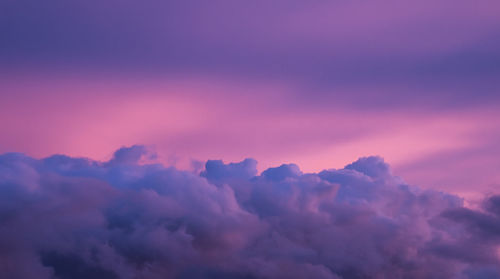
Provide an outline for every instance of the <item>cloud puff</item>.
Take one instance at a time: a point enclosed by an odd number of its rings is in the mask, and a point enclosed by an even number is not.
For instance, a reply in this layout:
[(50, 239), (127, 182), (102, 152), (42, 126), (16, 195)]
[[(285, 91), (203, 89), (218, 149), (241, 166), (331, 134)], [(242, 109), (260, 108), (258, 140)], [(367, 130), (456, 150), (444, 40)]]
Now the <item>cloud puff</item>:
[(500, 243), (500, 196), (486, 198), (482, 210), (465, 209), (460, 198), (449, 194), (411, 187), (392, 174), (388, 165), (379, 157), (362, 158), (342, 169), (323, 171), (319, 173), (302, 173), (297, 165), (290, 164), (268, 169), (258, 175), (255, 160), (247, 159), (238, 163), (225, 164), (221, 161), (208, 161), (200, 175), (155, 164), (138, 164), (148, 152), (141, 146), (119, 149), (108, 163), (57, 155), (39, 160), (13, 153), (0, 155), (0, 270), (3, 278), (298, 278), (498, 278), (500, 274), (497, 250)]

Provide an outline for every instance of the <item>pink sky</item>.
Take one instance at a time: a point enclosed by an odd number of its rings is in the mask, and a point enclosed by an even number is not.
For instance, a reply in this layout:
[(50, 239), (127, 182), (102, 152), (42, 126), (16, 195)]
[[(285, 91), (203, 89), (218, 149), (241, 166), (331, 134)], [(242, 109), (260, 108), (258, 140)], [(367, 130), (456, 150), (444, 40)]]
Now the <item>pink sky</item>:
[[(495, 166), (500, 165), (499, 150), (496, 144), (499, 135), (499, 113), (492, 107), (488, 108), (435, 111), (394, 109), (378, 110), (348, 108), (340, 104), (323, 107), (302, 105), (292, 98), (294, 90), (287, 84), (200, 78), (160, 78), (137, 80), (114, 78), (105, 80), (93, 77), (32, 77), (20, 79), (13, 78), (2, 80), (3, 88), (7, 93), (0, 104), (1, 130), (0, 152), (18, 151), (37, 157), (45, 157), (55, 153), (87, 157), (99, 160), (108, 160), (117, 148), (135, 144), (145, 144), (158, 153), (160, 162), (183, 169), (192, 168), (192, 160), (221, 159), (228, 162), (251, 157), (258, 160), (259, 171), (285, 162), (296, 163), (305, 171), (318, 171), (329, 168), (340, 168), (361, 156), (380, 155), (409, 183), (469, 196), (494, 191), (500, 180)], [(456, 159), (443, 161), (442, 154), (455, 154)]]
[(498, 192), (500, 156), (500, 127), (498, 109), (500, 105), (500, 3), (494, 0), (464, 1), (438, 0), (402, 1), (266, 1), (238, 2), (221, 0), (211, 1), (146, 1), (110, 0), (105, 3), (96, 0), (56, 1), (19, 0), (1, 2), (0, 10), (0, 152), (23, 152), (39, 158), (57, 153), (107, 160), (118, 147), (144, 144), (157, 151), (161, 162), (189, 169), (193, 160), (221, 159), (233, 162), (251, 156), (259, 161), (259, 170), (286, 162), (295, 162), (305, 171), (339, 168), (361, 156), (381, 155), (392, 165), (394, 172), (412, 184), (468, 195)]

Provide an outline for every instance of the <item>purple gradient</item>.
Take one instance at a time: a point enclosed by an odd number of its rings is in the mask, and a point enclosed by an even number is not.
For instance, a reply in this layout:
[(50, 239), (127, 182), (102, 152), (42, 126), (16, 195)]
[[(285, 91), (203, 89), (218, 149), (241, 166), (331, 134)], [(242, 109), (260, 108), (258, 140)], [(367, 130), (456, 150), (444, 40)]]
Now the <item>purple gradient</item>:
[(59, 0), (0, 0), (0, 155), (0, 190), (0, 274), (15, 278), (282, 278), (500, 278), (498, 257), (499, 239), (497, 204), (500, 184), (500, 2), (496, 0), (460, 1), (335, 1), (257, 0), (253, 1)]

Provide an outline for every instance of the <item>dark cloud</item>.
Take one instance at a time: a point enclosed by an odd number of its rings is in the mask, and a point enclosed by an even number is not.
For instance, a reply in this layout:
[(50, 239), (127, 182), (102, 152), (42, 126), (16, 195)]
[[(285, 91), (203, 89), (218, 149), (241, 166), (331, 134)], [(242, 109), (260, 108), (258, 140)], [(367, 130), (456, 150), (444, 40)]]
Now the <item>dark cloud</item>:
[(274, 168), (270, 168), (264, 171), (261, 175), (263, 177), (270, 180), (275, 181), (281, 181), (287, 178), (294, 178), (299, 177), (302, 173), (297, 165), (293, 164), (284, 164), (282, 165)]
[(500, 215), (498, 211), (500, 197), (492, 196), (485, 200), (483, 210), (464, 209), (461, 199), (449, 194), (411, 187), (392, 174), (388, 165), (379, 157), (362, 158), (342, 169), (325, 170), (320, 173), (302, 173), (295, 164), (286, 164), (257, 173), (255, 160), (247, 159), (241, 162), (226, 164), (221, 161), (208, 161), (203, 172), (199, 175), (155, 164), (138, 164), (146, 152), (142, 145), (119, 149), (108, 163), (58, 155), (39, 160), (11, 152), (0, 156), (0, 271), (3, 278), (295, 278), (494, 278), (500, 277), (497, 248), (500, 244)]
[(257, 161), (253, 159), (248, 158), (241, 162), (235, 163), (224, 164), (222, 160), (208, 160), (205, 165), (205, 170), (201, 172), (200, 176), (206, 177), (210, 181), (215, 183), (220, 182), (224, 182), (231, 179), (241, 179), (245, 180), (254, 177), (257, 173)]

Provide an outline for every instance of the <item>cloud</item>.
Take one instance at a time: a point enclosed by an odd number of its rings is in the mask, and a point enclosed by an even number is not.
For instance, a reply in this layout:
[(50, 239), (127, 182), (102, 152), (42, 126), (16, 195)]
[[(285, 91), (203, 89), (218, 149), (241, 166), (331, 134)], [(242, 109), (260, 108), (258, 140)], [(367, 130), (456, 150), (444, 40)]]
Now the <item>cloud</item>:
[(148, 154), (148, 150), (143, 146), (141, 145), (134, 145), (130, 147), (125, 147), (121, 148), (114, 153), (112, 160), (109, 161), (110, 164), (135, 164), (139, 162), (144, 156)]
[(249, 159), (236, 163), (209, 160), (200, 175), (157, 164), (138, 163), (148, 154), (142, 145), (119, 149), (110, 161), (104, 162), (58, 155), (39, 160), (17, 153), (0, 154), (0, 270), (4, 278), (300, 278), (499, 278), (500, 274), (497, 250), (500, 244), (500, 196), (491, 196), (484, 201), (482, 210), (464, 209), (462, 199), (453, 195), (410, 186), (391, 174), (390, 167), (379, 157), (363, 157), (342, 169), (331, 169), (316, 173), (303, 173), (297, 165), (286, 164), (257, 173), (255, 160)]
[(245, 180), (251, 178), (257, 174), (257, 161), (253, 159), (248, 158), (238, 163), (233, 163), (225, 164), (220, 160), (208, 160), (205, 165), (205, 170), (201, 172), (201, 176), (206, 177), (209, 181), (214, 182), (221, 181), (225, 181), (229, 179), (241, 179)]

